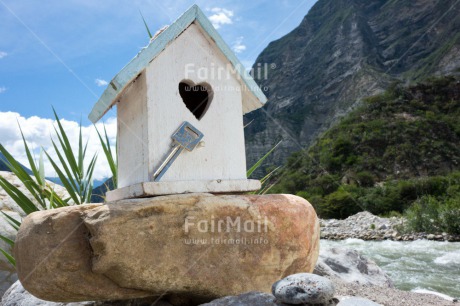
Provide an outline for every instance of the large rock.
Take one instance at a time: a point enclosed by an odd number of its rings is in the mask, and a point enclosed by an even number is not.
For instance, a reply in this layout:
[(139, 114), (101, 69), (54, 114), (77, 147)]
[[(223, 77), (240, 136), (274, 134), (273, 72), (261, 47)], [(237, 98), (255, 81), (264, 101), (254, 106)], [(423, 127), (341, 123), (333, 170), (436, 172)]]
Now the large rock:
[[(10, 264), (3, 261), (0, 261), (0, 295), (2, 295), (17, 279), (17, 275), (15, 270), (13, 266)], [(0, 254), (0, 256), (4, 256), (2, 255)]]
[(29, 293), (22, 285), (19, 281), (16, 281), (5, 293), (2, 298), (0, 305), (3, 306), (143, 306), (147, 305), (164, 306), (172, 306), (171, 304), (165, 301), (150, 298), (130, 300), (112, 301), (96, 302), (90, 301), (86, 302), (64, 303), (58, 303), (39, 299)]
[(319, 248), (319, 224), (314, 210), (308, 202), (299, 197), (288, 195), (235, 195), (187, 194), (141, 199), (124, 200), (103, 205), (83, 205), (33, 213), (24, 220), (16, 240), (15, 253), (19, 278), (26, 289), (39, 298), (55, 301), (72, 301), (121, 299), (168, 294), (203, 303), (220, 297), (251, 291), (270, 292), (272, 282), (294, 273), (311, 272), (316, 264)]
[[(20, 207), (6, 192), (1, 186), (0, 188), (0, 235), (8, 238), (14, 240), (16, 236), (17, 232), (8, 222), (2, 213), (4, 213), (16, 220), (20, 221), (25, 215), (24, 211)], [(16, 270), (13, 267), (1, 253), (0, 256), (0, 296), (17, 280)], [(32, 195), (14, 173), (4, 171), (0, 171), (0, 176), (16, 187), (35, 203), (37, 202)], [(62, 197), (67, 198), (68, 195), (64, 187), (55, 184), (47, 180), (47, 184), (57, 192)], [(10, 253), (12, 251), (7, 243), (0, 239), (0, 248)]]
[(1, 306), (82, 306), (91, 305), (93, 304), (88, 302), (76, 303), (71, 303), (67, 304), (51, 302), (39, 299), (35, 297), (28, 292), (24, 288), (18, 280), (5, 292), (1, 301)]
[[(18, 213), (24, 216), (25, 214), (18, 204), (8, 195), (4, 189), (0, 187), (0, 210), (5, 211), (13, 211)], [(0, 171), (0, 176), (2, 177), (19, 189), (24, 195), (30, 199), (35, 203), (37, 202), (32, 195), (27, 189), (21, 181), (14, 173), (5, 171)], [(67, 198), (68, 194), (65, 188), (61, 186), (50, 181), (46, 181), (49, 185), (60, 197)]]
[(332, 279), (339, 279), (343, 281), (357, 283), (363, 285), (371, 285), (387, 287), (392, 287), (394, 286), (392, 281), (386, 273), (373, 261), (361, 255), (358, 251), (345, 248), (322, 248), (314, 272), (315, 274), (328, 277)]
[(123, 288), (107, 277), (101, 274), (93, 273), (91, 263), (93, 252), (89, 243), (90, 234), (83, 222), (82, 217), (86, 210), (96, 209), (102, 205), (80, 205), (32, 213), (24, 219), (17, 235), (14, 250), (17, 271), (20, 281), (29, 292), (41, 299), (66, 302), (105, 299), (117, 299), (143, 297), (151, 294), (138, 290)]
[[(1, 253), (0, 256), (0, 296), (17, 280), (16, 270)], [(8, 238), (14, 240), (16, 236), (17, 231), (10, 225), (4, 216), (3, 217), (0, 212), (0, 235)], [(4, 241), (0, 239), (0, 248), (8, 253), (12, 252), (10, 245)], [(18, 213), (11, 211), (0, 211), (17, 220), (22, 219)], [(1, 204), (1, 198), (0, 201)]]

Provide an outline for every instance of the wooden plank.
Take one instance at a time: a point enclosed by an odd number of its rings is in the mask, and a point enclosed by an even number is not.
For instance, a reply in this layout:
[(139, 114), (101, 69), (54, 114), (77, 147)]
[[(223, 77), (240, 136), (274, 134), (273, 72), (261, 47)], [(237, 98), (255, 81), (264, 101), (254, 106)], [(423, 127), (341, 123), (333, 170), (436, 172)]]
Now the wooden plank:
[(149, 180), (148, 171), (149, 166), (148, 159), (149, 148), (148, 141), (148, 135), (151, 131), (147, 128), (148, 124), (147, 103), (146, 89), (147, 85), (145, 72), (131, 84), (130, 88), (125, 91), (122, 96), (122, 101), (117, 105), (118, 129), (117, 139), (118, 177), (118, 186), (122, 187)]
[(111, 202), (123, 199), (146, 197), (174, 194), (197, 193), (240, 193), (259, 190), (261, 187), (260, 181), (256, 180), (210, 180), (208, 181), (186, 181), (164, 182), (148, 182), (136, 184), (126, 187), (107, 192), (106, 197), (106, 202)]

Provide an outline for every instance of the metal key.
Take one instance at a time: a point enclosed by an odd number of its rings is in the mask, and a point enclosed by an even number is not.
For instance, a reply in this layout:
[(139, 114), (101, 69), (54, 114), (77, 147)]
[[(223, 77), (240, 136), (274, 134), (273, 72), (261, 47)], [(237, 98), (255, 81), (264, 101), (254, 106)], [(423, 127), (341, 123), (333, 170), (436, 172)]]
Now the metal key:
[(173, 141), (173, 145), (171, 150), (167, 155), (165, 159), (154, 173), (153, 178), (155, 182), (158, 182), (161, 178), (184, 149), (188, 151), (192, 151), (198, 144), (204, 136), (201, 132), (191, 125), (189, 122), (185, 121), (171, 137)]

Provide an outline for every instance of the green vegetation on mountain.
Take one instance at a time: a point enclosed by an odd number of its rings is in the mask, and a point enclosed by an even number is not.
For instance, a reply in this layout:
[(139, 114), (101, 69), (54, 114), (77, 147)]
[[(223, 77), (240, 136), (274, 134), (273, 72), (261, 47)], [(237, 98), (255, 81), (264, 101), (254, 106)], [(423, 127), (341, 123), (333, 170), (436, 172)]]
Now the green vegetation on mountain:
[(295, 153), (289, 158), (285, 168), (277, 177), (278, 182), (270, 192), (282, 192), (296, 194), (308, 199), (315, 207), (320, 216), (326, 218), (343, 218), (362, 210), (367, 210), (375, 214), (387, 214), (393, 211), (402, 213), (414, 204), (425, 205), (429, 196), (439, 203), (453, 203), (460, 198), (460, 79), (453, 77), (444, 77), (429, 80), (410, 87), (394, 84), (382, 94), (366, 98), (363, 105), (348, 114), (340, 122), (323, 134), (309, 150)]
[(263, 72), (256, 81), (265, 89), (268, 101), (264, 108), (245, 115), (246, 122), (252, 122), (245, 130), (248, 165), (252, 164), (279, 141), (284, 140), (258, 174), (260, 178), (275, 166), (283, 165), (292, 153), (313, 144), (316, 138), (361, 102), (363, 98), (383, 92), (395, 80), (412, 83), (422, 81), (428, 76), (458, 74), (460, 65), (460, 24), (459, 3), (455, 0), (432, 1), (420, 0), (403, 1), (375, 0), (318, 0), (297, 28), (283, 37), (270, 43), (257, 59), (254, 68), (268, 64), (267, 78)]

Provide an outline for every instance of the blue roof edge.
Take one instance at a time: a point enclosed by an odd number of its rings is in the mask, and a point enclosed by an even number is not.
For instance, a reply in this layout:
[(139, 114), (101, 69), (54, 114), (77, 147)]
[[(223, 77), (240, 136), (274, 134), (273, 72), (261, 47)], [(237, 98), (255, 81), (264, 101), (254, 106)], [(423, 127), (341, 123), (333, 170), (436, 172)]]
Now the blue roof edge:
[(263, 106), (267, 99), (260, 88), (244, 67), (230, 48), (215, 29), (212, 24), (197, 5), (195, 4), (184, 13), (177, 20), (161, 33), (158, 36), (154, 41), (140, 51), (111, 81), (99, 99), (94, 106), (88, 117), (91, 122), (95, 123), (104, 116), (107, 111), (113, 106), (117, 97), (122, 93), (123, 89), (141, 73), (153, 59), (157, 57), (165, 48), (196, 20), (209, 37), (213, 39), (216, 45), (235, 68), (244, 84), (259, 102), (250, 109), (253, 110)]

